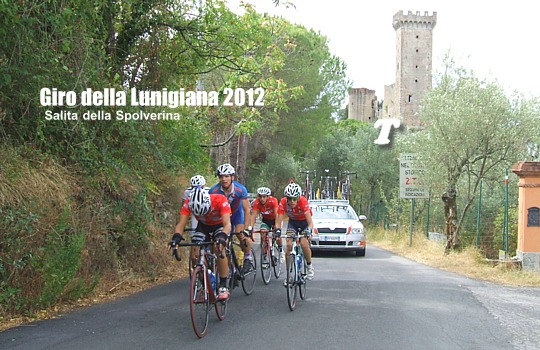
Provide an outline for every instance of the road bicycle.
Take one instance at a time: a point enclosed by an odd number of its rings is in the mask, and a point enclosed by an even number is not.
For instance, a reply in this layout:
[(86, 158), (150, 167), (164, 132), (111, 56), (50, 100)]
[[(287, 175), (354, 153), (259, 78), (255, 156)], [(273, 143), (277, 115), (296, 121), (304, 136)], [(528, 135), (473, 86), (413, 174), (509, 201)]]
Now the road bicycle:
[[(226, 254), (228, 259), (229, 269), (228, 275), (229, 289), (231, 291), (238, 286), (240, 280), (243, 290), (246, 295), (250, 295), (253, 291), (257, 270), (257, 266), (254, 249), (250, 248), (251, 259), (249, 263), (251, 264), (249, 271), (244, 274), (243, 265), (246, 261), (243, 257), (242, 247), (240, 242), (234, 233), (232, 233), (228, 240), (228, 244), (226, 248)], [(242, 255), (240, 260), (238, 254)], [(251, 239), (253, 238), (247, 237), (245, 239)], [(241, 260), (242, 264), (238, 261)]]
[(217, 272), (217, 256), (211, 250), (213, 242), (204, 241), (204, 242), (181, 243), (176, 246), (172, 241), (170, 245), (173, 250), (173, 254), (177, 260), (180, 260), (177, 247), (190, 247), (194, 246), (199, 247), (199, 258), (197, 263), (193, 269), (190, 281), (190, 312), (193, 328), (195, 333), (199, 338), (203, 338), (206, 334), (208, 325), (208, 314), (211, 306), (213, 305), (217, 316), (220, 321), (225, 318), (227, 311), (227, 306), (228, 300), (217, 300), (219, 281), (219, 275)]
[(300, 171), (300, 173), (306, 174), (305, 184), (304, 188), (305, 190), (304, 194), (307, 199), (310, 200), (315, 199), (315, 192), (313, 187), (313, 183), (309, 176), (312, 172), (315, 177), (316, 175), (316, 171), (314, 170), (302, 170), (304, 171)]
[(303, 237), (308, 240), (308, 234), (299, 229), (295, 232), (286, 238), (288, 239), (292, 239), (292, 246), (287, 265), (286, 287), (287, 291), (287, 300), (290, 311), (294, 311), (296, 307), (298, 294), (303, 301), (306, 297), (307, 281), (307, 265), (302, 248), (299, 243), (299, 240)]
[[(320, 193), (321, 199), (335, 199), (334, 185), (334, 181), (337, 181), (337, 177), (334, 177), (326, 175), (327, 176), (321, 176), (321, 180), (319, 186), (319, 188), (323, 188), (322, 189)], [(328, 175), (329, 171), (330, 170), (326, 169), (325, 170), (325, 171)], [(324, 180), (324, 185), (322, 182), (323, 178)]]
[[(262, 279), (265, 285), (269, 284), (271, 280), (272, 270), (276, 279), (280, 278), (281, 272), (281, 268), (280, 253), (279, 248), (277, 244), (277, 239), (274, 235), (274, 231), (262, 228), (258, 231), (254, 231), (254, 233), (261, 233), (260, 254), (260, 263), (261, 273)], [(262, 239), (263, 234), (266, 238)]]
[(350, 200), (351, 192), (351, 182), (350, 175), (355, 175), (355, 178), (357, 178), (357, 173), (355, 172), (351, 172), (347, 170), (339, 173), (339, 175), (340, 179), (342, 174), (346, 176), (344, 183), (340, 183), (341, 193), (341, 199), (343, 199)]

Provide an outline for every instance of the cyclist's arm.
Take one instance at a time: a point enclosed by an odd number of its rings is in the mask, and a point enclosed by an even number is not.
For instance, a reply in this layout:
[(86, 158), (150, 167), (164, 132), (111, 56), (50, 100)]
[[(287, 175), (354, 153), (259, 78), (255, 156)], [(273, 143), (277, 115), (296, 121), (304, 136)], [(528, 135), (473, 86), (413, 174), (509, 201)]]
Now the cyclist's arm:
[(308, 226), (312, 231), (314, 227), (311, 213), (309, 211), (305, 213), (306, 220), (308, 224)]
[(179, 233), (183, 235), (184, 229), (186, 225), (188, 222), (189, 216), (181, 214), (178, 222), (175, 227), (175, 233)]
[(284, 218), (284, 214), (278, 214), (276, 218), (275, 225), (274, 229), (281, 229), (282, 223)]
[(256, 220), (257, 216), (259, 215), (260, 211), (255, 209), (252, 209), (250, 219), (250, 221), (248, 226), (254, 227)]
[(244, 227), (246, 228), (249, 226), (251, 217), (250, 215), (251, 209), (250, 211), (250, 206), (249, 199), (247, 198), (243, 198), (241, 204), (243, 206), (244, 216)]
[(228, 235), (230, 235), (232, 227), (231, 224), (231, 215), (228, 213), (224, 214), (222, 214), (222, 216), (223, 232), (227, 234)]

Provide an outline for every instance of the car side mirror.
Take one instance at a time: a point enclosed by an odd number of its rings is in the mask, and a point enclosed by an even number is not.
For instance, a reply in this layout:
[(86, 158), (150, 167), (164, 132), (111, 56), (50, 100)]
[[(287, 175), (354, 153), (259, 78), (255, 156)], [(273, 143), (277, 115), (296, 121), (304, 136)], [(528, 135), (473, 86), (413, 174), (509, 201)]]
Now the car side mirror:
[(364, 215), (359, 215), (359, 221), (367, 220), (367, 217)]

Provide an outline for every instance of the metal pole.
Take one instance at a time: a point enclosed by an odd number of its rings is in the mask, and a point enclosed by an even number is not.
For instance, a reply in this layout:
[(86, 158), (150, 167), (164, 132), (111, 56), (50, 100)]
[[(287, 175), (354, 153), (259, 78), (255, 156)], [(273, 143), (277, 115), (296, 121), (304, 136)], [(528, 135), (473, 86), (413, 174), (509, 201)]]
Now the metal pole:
[(414, 212), (415, 200), (413, 197), (411, 200), (411, 206), (410, 213), (411, 211), (410, 224), (410, 237), (409, 246), (412, 247), (413, 226), (414, 222)]
[(484, 180), (480, 179), (479, 200), (478, 204), (477, 217), (477, 224), (476, 243), (476, 247), (479, 248), (480, 242), (480, 225), (481, 215), (482, 195), (482, 187), (483, 181)]
[(430, 215), (430, 192), (428, 196), (427, 208), (427, 212), (426, 227), (426, 237), (430, 238), (429, 237), (429, 233)]
[(505, 253), (505, 257), (509, 256), (508, 255), (508, 209), (509, 211), (508, 204), (508, 169), (506, 169), (505, 184), (505, 203), (504, 224), (504, 233)]

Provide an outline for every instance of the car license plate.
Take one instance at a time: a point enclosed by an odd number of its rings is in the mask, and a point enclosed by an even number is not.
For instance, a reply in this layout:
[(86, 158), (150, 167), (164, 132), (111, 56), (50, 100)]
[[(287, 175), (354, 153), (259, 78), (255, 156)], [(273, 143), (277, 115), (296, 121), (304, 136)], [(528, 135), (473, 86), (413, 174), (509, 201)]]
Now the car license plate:
[(324, 236), (323, 240), (326, 241), (340, 241), (340, 236), (336, 236), (334, 235), (332, 236)]

